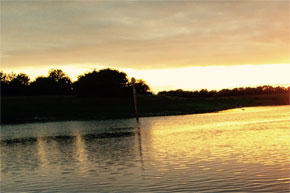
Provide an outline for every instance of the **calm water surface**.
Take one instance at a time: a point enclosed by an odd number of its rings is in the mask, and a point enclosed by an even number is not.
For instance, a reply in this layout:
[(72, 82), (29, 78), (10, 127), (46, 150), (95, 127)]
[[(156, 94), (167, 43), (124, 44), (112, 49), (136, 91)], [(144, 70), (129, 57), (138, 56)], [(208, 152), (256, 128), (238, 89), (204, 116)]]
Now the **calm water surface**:
[(58, 122), (11, 125), (1, 125), (1, 192), (141, 192), (151, 192), (155, 191), (172, 192), (194, 191), (199, 192), (289, 192), (289, 161), (290, 133), (289, 124), (290, 118), (289, 106), (280, 106), (278, 107), (254, 107), (207, 114), (176, 116), (141, 118), (141, 125), (137, 125), (134, 119), (101, 121), (80, 121)]

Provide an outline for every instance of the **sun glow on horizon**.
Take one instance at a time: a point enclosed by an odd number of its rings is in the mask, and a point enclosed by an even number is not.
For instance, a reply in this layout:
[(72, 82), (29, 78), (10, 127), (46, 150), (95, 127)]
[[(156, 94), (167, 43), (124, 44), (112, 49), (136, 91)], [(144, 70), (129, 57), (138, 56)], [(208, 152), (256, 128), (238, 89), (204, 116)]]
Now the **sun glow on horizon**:
[(227, 0), (222, 2), (217, 0), (203, 1), (141, 1), (97, 1), (64, 3), (60, 1), (47, 2), (39, 1), (24, 2), (7, 0), (1, 3), (1, 67), (4, 72), (27, 73), (33, 81), (38, 76), (47, 76), (49, 69), (61, 69), (70, 76), (74, 82), (78, 76), (96, 69), (111, 68), (126, 72), (129, 78), (134, 77), (145, 80), (154, 91), (181, 89), (185, 90), (216, 89), (265, 85), (281, 85), (290, 84), (290, 79), (288, 74), (290, 70), (289, 49), (289, 1), (237, 1)]
[[(159, 69), (143, 70), (128, 68), (119, 68), (118, 70), (125, 72), (128, 76), (128, 78), (133, 77), (146, 81), (154, 92), (165, 90), (173, 90), (177, 89), (190, 90), (197, 90), (201, 89), (218, 90), (225, 88), (229, 88), (250, 86), (273, 85), (290, 85), (290, 78), (288, 73), (290, 70), (290, 64), (267, 64), (263, 65), (245, 65), (223, 66), (187, 67), (175, 68)], [(54, 66), (39, 68), (32, 67), (9, 69), (1, 69), (6, 73), (14, 72), (17, 73), (23, 72), (29, 75), (32, 81), (39, 76), (47, 76), (49, 69), (61, 69), (74, 81), (76, 81), (78, 76), (91, 71), (95, 69), (98, 70), (106, 68), (115, 68), (108, 66), (86, 64), (88, 65), (72, 64), (74, 65)]]
[(135, 72), (136, 76), (142, 78), (150, 85), (151, 85), (154, 91), (169, 90), (179, 89), (188, 90), (197, 90), (202, 89), (219, 90), (225, 88), (229, 88), (249, 86), (271, 85), (280, 84), (286, 84), (290, 85), (290, 78), (288, 73), (290, 70), (290, 64), (266, 64), (264, 65), (247, 65), (225, 66), (216, 66), (196, 67), (178, 68), (151, 70), (137, 71)]

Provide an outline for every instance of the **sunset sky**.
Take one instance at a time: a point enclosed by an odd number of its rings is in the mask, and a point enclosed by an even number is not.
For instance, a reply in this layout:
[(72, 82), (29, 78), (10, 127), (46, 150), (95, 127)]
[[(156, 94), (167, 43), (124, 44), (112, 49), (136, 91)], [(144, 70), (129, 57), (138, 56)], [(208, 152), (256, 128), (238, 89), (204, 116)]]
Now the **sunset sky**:
[(110, 67), (124, 71), (131, 77), (142, 78), (152, 87), (153, 91), (176, 89), (180, 88), (189, 90), (205, 88), (212, 89), (230, 88), (240, 86), (252, 86), (268, 84), (290, 84), (289, 37), (289, 14), (290, 4), (288, 0), (159, 0), (89, 0), (85, 1), (53, 0), (27, 0), (23, 1), (1, 0), (1, 69), (5, 72), (23, 72), (29, 74), (32, 79), (39, 75), (46, 75), (50, 68), (61, 68), (74, 80), (81, 74), (92, 70)]

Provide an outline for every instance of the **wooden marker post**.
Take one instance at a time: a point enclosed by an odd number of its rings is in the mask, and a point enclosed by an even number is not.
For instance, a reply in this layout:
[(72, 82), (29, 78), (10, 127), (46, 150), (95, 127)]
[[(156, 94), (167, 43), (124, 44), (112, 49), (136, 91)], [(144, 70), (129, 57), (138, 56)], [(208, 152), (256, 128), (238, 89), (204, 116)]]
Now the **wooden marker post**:
[(132, 77), (131, 80), (133, 89), (134, 101), (135, 110), (136, 116), (136, 120), (139, 124), (138, 110), (137, 107), (137, 103), (136, 92), (135, 85), (136, 81), (134, 77)]

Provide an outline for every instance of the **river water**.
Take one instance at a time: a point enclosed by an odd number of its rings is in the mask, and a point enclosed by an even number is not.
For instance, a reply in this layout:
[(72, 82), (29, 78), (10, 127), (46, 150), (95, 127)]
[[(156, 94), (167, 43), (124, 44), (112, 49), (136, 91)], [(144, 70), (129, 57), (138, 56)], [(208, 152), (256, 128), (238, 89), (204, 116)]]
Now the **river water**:
[(290, 131), (289, 127), (290, 119), (289, 106), (279, 106), (277, 107), (253, 107), (206, 114), (155, 117), (141, 118), (139, 126), (134, 119), (98, 121), (74, 121), (8, 125), (1, 125), (1, 192), (158, 192), (289, 192)]

